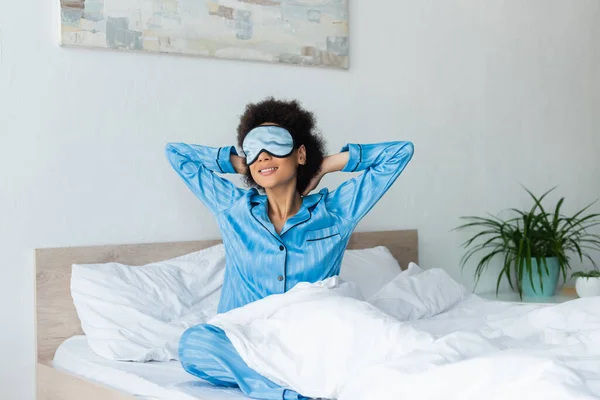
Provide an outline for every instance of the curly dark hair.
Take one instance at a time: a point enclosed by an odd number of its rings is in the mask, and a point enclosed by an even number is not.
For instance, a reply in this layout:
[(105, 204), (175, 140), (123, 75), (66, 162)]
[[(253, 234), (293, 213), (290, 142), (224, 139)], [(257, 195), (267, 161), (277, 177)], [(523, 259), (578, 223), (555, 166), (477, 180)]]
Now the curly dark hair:
[[(312, 178), (318, 174), (325, 155), (325, 141), (317, 130), (313, 113), (303, 109), (297, 100), (288, 101), (278, 100), (270, 97), (260, 102), (248, 104), (241, 118), (237, 130), (237, 138), (238, 146), (242, 147), (243, 140), (252, 129), (264, 123), (271, 122), (286, 128), (293, 137), (296, 149), (303, 145), (306, 149), (306, 164), (298, 166), (296, 188), (299, 193), (303, 193)], [(252, 187), (260, 187), (253, 179), (248, 168), (245, 175), (245, 182)]]

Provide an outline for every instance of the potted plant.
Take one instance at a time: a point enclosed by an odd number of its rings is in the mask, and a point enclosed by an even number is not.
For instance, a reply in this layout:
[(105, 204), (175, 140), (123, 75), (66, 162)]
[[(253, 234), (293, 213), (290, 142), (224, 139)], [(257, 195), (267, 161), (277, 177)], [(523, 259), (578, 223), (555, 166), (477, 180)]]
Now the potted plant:
[(600, 296), (600, 271), (595, 269), (590, 271), (583, 271), (575, 272), (571, 277), (576, 278), (575, 285), (576, 291), (579, 297)]
[(541, 203), (553, 189), (548, 191), (538, 198), (532, 192), (525, 188), (534, 203), (529, 210), (510, 209), (511, 216), (504, 219), (491, 215), (487, 217), (468, 216), (461, 218), (468, 221), (454, 230), (478, 229), (478, 231), (462, 244), (467, 250), (461, 260), (462, 268), (476, 254), (482, 252), (483, 256), (479, 260), (474, 273), (476, 286), (483, 272), (495, 258), (501, 258), (502, 267), (498, 275), (496, 287), (496, 295), (503, 277), (507, 279), (511, 288), (518, 291), (520, 296), (545, 297), (554, 295), (560, 274), (566, 280), (571, 255), (577, 256), (581, 261), (585, 258), (597, 266), (587, 251), (592, 250), (600, 250), (600, 235), (588, 232), (590, 228), (600, 224), (599, 214), (585, 213), (593, 203), (569, 216), (564, 215), (561, 211), (565, 199), (561, 198), (549, 213)]

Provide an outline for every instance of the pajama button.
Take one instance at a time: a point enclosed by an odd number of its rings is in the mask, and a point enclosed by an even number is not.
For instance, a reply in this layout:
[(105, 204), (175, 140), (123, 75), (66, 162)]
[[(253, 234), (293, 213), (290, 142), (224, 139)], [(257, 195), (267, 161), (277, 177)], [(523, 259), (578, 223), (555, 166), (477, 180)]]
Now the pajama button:
[(284, 250), (284, 246), (282, 245), (280, 245), (279, 248), (280, 251), (283, 251)]
[(277, 279), (279, 280), (277, 281), (283, 281), (284, 277), (283, 279), (283, 276), (279, 275)]

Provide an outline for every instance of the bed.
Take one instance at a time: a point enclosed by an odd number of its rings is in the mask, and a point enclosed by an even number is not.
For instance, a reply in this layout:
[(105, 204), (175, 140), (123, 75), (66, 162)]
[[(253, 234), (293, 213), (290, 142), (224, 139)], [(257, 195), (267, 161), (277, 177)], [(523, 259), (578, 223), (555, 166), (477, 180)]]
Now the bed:
[[(175, 361), (167, 363), (129, 363), (104, 360), (94, 354), (86, 346), (85, 337), (70, 294), (71, 265), (75, 264), (117, 262), (132, 265), (143, 265), (156, 261), (164, 260), (219, 244), (220, 240), (199, 241), (36, 249), (35, 253), (36, 271), (37, 387), (37, 398), (41, 400), (128, 400), (144, 398), (183, 400), (232, 400), (245, 398), (239, 391), (231, 389), (226, 390), (215, 388), (186, 374)], [(406, 268), (410, 262), (418, 263), (418, 235), (416, 230), (394, 230), (396, 231), (355, 232), (348, 245), (348, 249), (363, 249), (378, 246), (386, 246), (402, 267)]]

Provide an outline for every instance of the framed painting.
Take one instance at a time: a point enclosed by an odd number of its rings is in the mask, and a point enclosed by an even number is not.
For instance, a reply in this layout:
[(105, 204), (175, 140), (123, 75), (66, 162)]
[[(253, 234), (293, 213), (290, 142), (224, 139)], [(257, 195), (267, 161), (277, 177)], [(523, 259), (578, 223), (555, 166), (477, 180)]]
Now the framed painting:
[(179, 54), (227, 59), (246, 60), (348, 69), (349, 58), (348, 0), (61, 0), (61, 45), (121, 50)]

